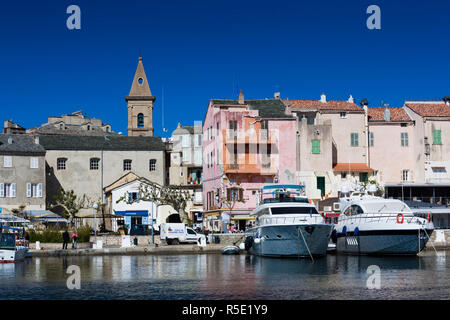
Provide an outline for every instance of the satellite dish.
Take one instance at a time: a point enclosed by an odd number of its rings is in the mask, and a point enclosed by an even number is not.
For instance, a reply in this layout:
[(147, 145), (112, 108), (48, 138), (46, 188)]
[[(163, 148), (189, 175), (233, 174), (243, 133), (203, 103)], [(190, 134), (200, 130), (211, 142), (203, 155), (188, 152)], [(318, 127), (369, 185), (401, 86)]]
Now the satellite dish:
[(378, 189), (376, 185), (374, 184), (370, 184), (368, 188), (368, 192), (372, 193), (376, 193)]

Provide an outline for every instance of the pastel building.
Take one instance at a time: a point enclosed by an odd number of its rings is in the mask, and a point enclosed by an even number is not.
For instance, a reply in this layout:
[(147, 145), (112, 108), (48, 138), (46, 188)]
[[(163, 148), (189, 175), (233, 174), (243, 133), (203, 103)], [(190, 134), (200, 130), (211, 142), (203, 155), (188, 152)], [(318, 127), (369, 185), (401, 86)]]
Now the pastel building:
[(206, 227), (221, 229), (216, 225), (208, 224), (208, 220), (215, 220), (216, 224), (222, 217), (222, 228), (228, 222), (242, 230), (251, 219), (249, 214), (256, 206), (257, 192), (263, 185), (276, 183), (287, 184), (296, 183), (295, 175), (296, 169), (296, 122), (294, 117), (286, 113), (286, 107), (280, 99), (245, 100), (241, 91), (238, 100), (220, 100), (214, 99), (210, 101), (203, 124), (203, 196)]
[(297, 161), (296, 174), (297, 182), (306, 186), (307, 196), (314, 200), (319, 200), (327, 197), (336, 196), (342, 185), (347, 184), (355, 185), (360, 182), (364, 182), (373, 176), (373, 169), (369, 166), (368, 159), (367, 130), (368, 125), (366, 119), (364, 109), (356, 105), (351, 95), (347, 101), (328, 100), (323, 93), (319, 100), (295, 100), (287, 98), (283, 100), (290, 114), (294, 115), (297, 120)]

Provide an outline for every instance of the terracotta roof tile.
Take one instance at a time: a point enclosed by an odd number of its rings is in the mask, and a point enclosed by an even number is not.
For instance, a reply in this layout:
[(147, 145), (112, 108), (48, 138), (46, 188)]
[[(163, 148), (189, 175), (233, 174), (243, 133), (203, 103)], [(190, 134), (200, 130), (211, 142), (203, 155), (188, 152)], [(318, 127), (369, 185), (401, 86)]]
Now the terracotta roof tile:
[(374, 171), (373, 169), (368, 166), (364, 163), (338, 163), (334, 166), (333, 170), (336, 171), (341, 171), (345, 172), (347, 171), (366, 172), (370, 172)]
[(346, 101), (328, 101), (323, 103), (318, 100), (294, 100), (288, 99), (290, 100), (283, 100), (284, 103), (288, 105), (292, 109), (304, 109), (325, 110), (348, 111), (358, 111), (362, 112), (364, 110), (358, 106), (354, 103)]
[[(403, 108), (396, 107), (394, 108), (389, 108), (391, 121), (412, 121)], [(384, 113), (386, 109), (382, 107), (377, 107), (379, 108), (368, 108), (368, 111), (369, 121), (384, 121)]]
[(429, 117), (450, 117), (450, 106), (447, 105), (443, 102), (428, 103), (412, 102), (407, 102), (404, 104), (416, 113), (422, 116)]

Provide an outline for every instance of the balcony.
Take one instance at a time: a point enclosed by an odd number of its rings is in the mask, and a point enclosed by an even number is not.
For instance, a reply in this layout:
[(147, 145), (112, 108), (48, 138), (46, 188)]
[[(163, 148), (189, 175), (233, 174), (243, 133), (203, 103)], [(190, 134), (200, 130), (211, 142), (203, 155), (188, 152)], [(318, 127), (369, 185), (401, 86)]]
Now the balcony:
[(247, 174), (271, 175), (276, 175), (277, 173), (277, 169), (269, 163), (264, 165), (258, 164), (232, 164), (224, 165), (224, 173)]
[(225, 144), (278, 144), (278, 132), (275, 130), (254, 130), (238, 131), (234, 130), (224, 129), (222, 132), (222, 136), (224, 139)]

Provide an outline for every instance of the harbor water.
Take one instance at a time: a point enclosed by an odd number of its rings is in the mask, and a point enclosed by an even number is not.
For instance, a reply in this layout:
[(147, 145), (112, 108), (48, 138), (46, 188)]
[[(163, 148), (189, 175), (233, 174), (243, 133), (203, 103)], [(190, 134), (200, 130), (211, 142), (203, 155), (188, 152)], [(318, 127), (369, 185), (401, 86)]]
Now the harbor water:
[[(0, 299), (186, 299), (190, 300), (205, 299), (215, 300), (220, 299), (256, 300), (263, 299), (343, 299), (450, 299), (450, 266), (449, 251), (437, 251), (427, 250), (419, 256), (399, 257), (385, 257), (353, 256), (330, 254), (313, 262), (309, 259), (285, 259), (257, 257), (243, 254), (227, 256), (216, 254), (162, 255), (112, 256), (35, 257), (22, 263), (10, 264), (0, 264)], [(80, 289), (67, 289), (67, 279), (72, 275), (67, 273), (67, 269), (73, 265), (78, 266), (80, 271)], [(377, 266), (379, 270), (379, 289), (368, 289), (368, 280), (371, 275), (368, 271), (369, 266)]]

